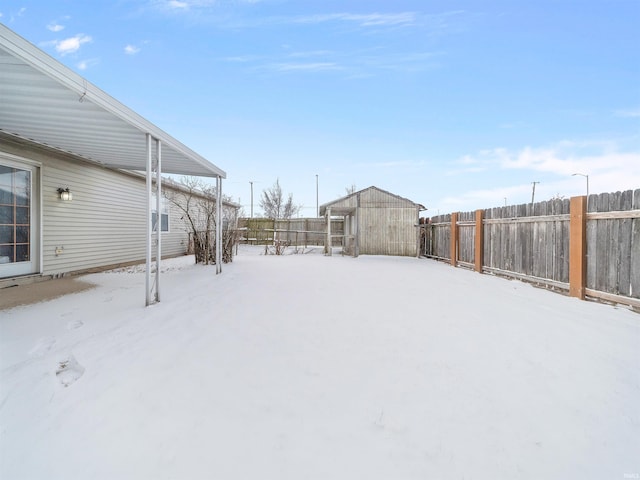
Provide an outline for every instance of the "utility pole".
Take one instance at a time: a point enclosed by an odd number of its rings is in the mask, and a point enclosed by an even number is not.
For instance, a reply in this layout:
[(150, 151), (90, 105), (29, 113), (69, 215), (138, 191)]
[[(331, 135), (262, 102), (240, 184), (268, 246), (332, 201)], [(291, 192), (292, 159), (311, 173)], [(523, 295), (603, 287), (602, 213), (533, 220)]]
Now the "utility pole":
[(535, 181), (533, 182), (532, 183), (532, 195), (531, 204), (533, 207), (534, 202), (535, 194), (536, 183), (537, 184), (541, 183), (539, 181)]
[(316, 179), (316, 216), (319, 217), (319, 213), (318, 196), (318, 174), (315, 175)]
[(251, 207), (250, 218), (253, 218), (253, 181), (249, 181), (251, 188)]

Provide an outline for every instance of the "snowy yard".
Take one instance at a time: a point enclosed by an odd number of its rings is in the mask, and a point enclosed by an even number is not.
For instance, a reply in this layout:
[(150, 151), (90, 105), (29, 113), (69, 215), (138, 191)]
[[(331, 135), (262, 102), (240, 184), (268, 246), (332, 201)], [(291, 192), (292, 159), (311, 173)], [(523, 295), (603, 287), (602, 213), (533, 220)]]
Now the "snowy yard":
[(98, 288), (43, 303), (0, 312), (0, 479), (218, 479), (611, 479), (640, 478), (640, 316), (623, 308), (575, 300), (522, 283), (478, 274), (425, 259), (307, 255), (265, 256), (247, 248), (216, 277), (214, 267), (194, 266), (190, 256), (165, 262), (161, 304), (144, 308), (144, 274), (137, 271), (95, 274), (85, 278)]

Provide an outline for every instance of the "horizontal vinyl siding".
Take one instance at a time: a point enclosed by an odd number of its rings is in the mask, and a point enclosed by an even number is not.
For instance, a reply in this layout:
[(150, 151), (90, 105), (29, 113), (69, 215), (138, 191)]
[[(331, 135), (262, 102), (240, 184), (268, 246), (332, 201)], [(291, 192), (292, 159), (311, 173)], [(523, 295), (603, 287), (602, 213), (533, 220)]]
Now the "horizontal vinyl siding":
[[(146, 185), (145, 178), (105, 168), (75, 159), (64, 154), (58, 154), (42, 149), (2, 143), (3, 150), (18, 156), (41, 163), (42, 193), (42, 254), (43, 274), (48, 275), (73, 272), (123, 263), (144, 262), (146, 255)], [(187, 248), (187, 238), (179, 209), (167, 201), (170, 216), (169, 231), (162, 234), (162, 256), (183, 255)], [(73, 201), (60, 201), (57, 190), (68, 186), (73, 195)], [(57, 246), (63, 249), (62, 254), (56, 255)]]
[(162, 232), (161, 245), (163, 256), (172, 256), (185, 254), (187, 250), (188, 236), (188, 231), (182, 218), (182, 212), (176, 206), (171, 204), (170, 200), (165, 200), (167, 207), (169, 210), (169, 232)]
[[(50, 158), (42, 167), (43, 189), (43, 242), (44, 274), (63, 273), (114, 264), (145, 260), (146, 219), (145, 183), (127, 175), (87, 164)], [(56, 191), (58, 187), (69, 187), (73, 194), (73, 200), (69, 202), (59, 201)], [(64, 252), (56, 256), (55, 249), (60, 246)]]

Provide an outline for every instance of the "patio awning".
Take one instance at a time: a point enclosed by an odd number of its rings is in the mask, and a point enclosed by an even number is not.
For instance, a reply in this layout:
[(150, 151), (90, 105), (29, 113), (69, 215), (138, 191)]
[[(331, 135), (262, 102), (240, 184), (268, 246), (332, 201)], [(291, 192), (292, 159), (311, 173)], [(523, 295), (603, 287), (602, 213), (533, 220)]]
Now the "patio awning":
[(225, 172), (166, 133), (53, 58), (0, 23), (0, 130), (4, 133), (57, 149), (108, 167), (146, 171), (146, 134), (162, 142), (162, 172), (167, 173), (207, 177), (227, 178)]
[[(146, 172), (147, 205), (151, 207), (152, 185), (155, 176), (156, 211), (160, 210), (162, 174), (166, 173), (216, 178), (218, 219), (220, 218), (222, 179), (227, 177), (225, 172), (172, 137), (5, 26), (0, 23), (0, 133), (50, 147), (106, 167)], [(160, 301), (160, 287), (161, 235), (156, 235), (155, 248), (156, 269), (154, 282), (151, 277), (151, 265), (153, 253), (152, 209), (147, 207), (146, 266), (146, 305)], [(221, 222), (216, 222), (217, 259), (221, 259)], [(219, 260), (216, 264), (216, 272), (221, 273)]]

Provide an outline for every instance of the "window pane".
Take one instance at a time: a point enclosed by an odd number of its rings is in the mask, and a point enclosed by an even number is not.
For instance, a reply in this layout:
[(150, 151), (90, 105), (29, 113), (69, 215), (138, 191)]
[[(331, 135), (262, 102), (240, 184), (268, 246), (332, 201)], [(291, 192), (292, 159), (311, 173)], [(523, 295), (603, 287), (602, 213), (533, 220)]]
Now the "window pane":
[(152, 231), (156, 231), (157, 229), (157, 216), (156, 212), (152, 212)]
[(168, 232), (167, 231), (169, 230), (168, 226), (169, 222), (169, 218), (168, 215), (164, 214), (161, 215), (161, 219), (162, 225), (161, 224), (162, 231)]
[(0, 245), (0, 264), (7, 263), (13, 263), (14, 259), (14, 246), (12, 245)]
[(0, 243), (5, 244), (14, 243), (14, 227), (12, 226), (0, 226)]
[(14, 210), (12, 206), (0, 206), (0, 224), (13, 224), (14, 220)]
[(16, 245), (16, 261), (18, 262), (29, 261), (29, 246), (28, 244), (26, 245)]
[(25, 225), (29, 224), (29, 208), (27, 207), (16, 207), (16, 224), (21, 224)]
[(28, 189), (22, 188), (18, 189), (17, 188), (15, 192), (16, 204), (19, 205), (23, 205), (28, 206), (29, 204), (29, 193)]
[(17, 225), (15, 234), (16, 238), (16, 243), (29, 243), (30, 240), (29, 235), (30, 227), (26, 226), (18, 226)]
[(14, 184), (15, 188), (25, 189), (29, 186), (30, 182), (30, 172), (23, 170), (19, 170), (15, 170)]
[(0, 204), (13, 204), (13, 195), (11, 190), (9, 186), (0, 185)]
[(13, 169), (6, 166), (0, 165), (0, 187), (6, 187), (7, 190), (11, 190), (12, 182), (12, 177)]

